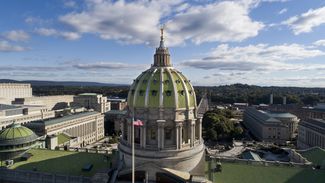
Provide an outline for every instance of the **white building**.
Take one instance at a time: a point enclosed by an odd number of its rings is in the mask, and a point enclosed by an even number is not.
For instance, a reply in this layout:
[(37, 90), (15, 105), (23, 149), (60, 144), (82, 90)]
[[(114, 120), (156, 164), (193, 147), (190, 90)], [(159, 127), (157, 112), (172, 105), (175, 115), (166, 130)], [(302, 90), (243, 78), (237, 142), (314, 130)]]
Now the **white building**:
[(101, 94), (91, 93), (85, 93), (77, 95), (73, 99), (74, 103), (86, 108), (87, 109), (93, 109), (98, 112), (103, 113), (104, 113), (110, 110), (110, 102), (107, 101), (107, 97), (105, 97)]
[(15, 122), (15, 123), (20, 124), (25, 124), (32, 121), (46, 119), (55, 117), (55, 115), (54, 111), (49, 111), (46, 107), (42, 106), (27, 106), (23, 105), (23, 106), (10, 105), (0, 104), (0, 129), (3, 129), (8, 126)]
[(298, 148), (303, 149), (304, 149), (317, 146), (318, 147), (325, 149), (325, 120), (321, 119), (309, 119), (302, 121), (299, 123), (298, 130), (298, 139), (297, 144)]
[(72, 137), (77, 137), (80, 146), (84, 146), (95, 142), (103, 138), (104, 138), (104, 115), (98, 112), (94, 111), (89, 111), (91, 112), (86, 112), (70, 115), (65, 116), (52, 119), (36, 121), (26, 124), (27, 127), (33, 130), (36, 134), (40, 136), (47, 135), (49, 136), (54, 135), (59, 135), (63, 133), (67, 134)]
[(273, 112), (258, 110), (252, 107), (250, 107), (245, 110), (243, 123), (255, 137), (262, 141), (278, 143), (279, 144), (283, 144), (287, 141), (290, 140), (296, 136), (297, 128), (299, 120), (295, 115), (289, 113), (281, 112)]
[(16, 98), (31, 97), (32, 95), (32, 89), (30, 84), (24, 83), (0, 83), (0, 102), (6, 104), (11, 104), (11, 101), (15, 99)]

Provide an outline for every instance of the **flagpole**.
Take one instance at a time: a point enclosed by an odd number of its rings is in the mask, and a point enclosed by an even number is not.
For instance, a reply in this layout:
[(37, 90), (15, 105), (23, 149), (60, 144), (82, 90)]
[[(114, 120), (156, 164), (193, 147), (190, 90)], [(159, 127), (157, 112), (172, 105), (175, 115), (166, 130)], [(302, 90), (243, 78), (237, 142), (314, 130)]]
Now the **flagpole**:
[(132, 183), (135, 183), (135, 164), (134, 149), (134, 109), (133, 107), (133, 112), (132, 127)]

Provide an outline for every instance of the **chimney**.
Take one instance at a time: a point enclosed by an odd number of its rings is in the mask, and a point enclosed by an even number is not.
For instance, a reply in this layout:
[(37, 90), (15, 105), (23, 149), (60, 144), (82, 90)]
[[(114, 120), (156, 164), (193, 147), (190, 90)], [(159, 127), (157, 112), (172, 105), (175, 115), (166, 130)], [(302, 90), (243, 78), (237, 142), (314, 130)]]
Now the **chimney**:
[(287, 103), (286, 99), (287, 99), (285, 95), (283, 98), (283, 105), (286, 105)]
[(273, 103), (273, 94), (270, 94), (270, 105), (274, 104)]

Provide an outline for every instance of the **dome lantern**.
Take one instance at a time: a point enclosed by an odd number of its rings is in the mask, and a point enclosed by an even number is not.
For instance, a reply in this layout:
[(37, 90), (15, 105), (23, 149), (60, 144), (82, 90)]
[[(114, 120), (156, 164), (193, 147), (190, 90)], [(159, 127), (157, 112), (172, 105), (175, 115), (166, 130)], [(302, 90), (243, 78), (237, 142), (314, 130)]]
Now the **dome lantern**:
[(154, 65), (152, 66), (159, 67), (170, 67), (172, 66), (170, 60), (170, 56), (169, 51), (167, 47), (165, 47), (164, 42), (164, 32), (163, 26), (160, 30), (161, 34), (160, 39), (160, 44), (158, 48), (156, 48), (156, 52), (154, 56)]

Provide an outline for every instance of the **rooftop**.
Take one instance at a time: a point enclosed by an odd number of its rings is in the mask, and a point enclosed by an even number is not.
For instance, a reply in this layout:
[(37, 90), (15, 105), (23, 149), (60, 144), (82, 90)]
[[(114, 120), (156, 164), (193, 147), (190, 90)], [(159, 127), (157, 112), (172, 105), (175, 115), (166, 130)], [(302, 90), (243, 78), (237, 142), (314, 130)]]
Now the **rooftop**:
[(290, 113), (282, 112), (273, 112), (267, 111), (266, 114), (271, 117), (276, 118), (291, 118), (298, 117)]
[(300, 154), (304, 157), (311, 162), (316, 165), (321, 165), (325, 163), (325, 150), (318, 147), (314, 147), (316, 148), (312, 148), (304, 151), (300, 151)]
[(12, 105), (0, 104), (0, 105), (0, 110), (4, 110), (13, 109), (22, 108), (19, 106)]
[(320, 127), (324, 129), (325, 129), (325, 120), (323, 119), (307, 119), (307, 121), (305, 121), (301, 122), (301, 125), (305, 126), (309, 124), (315, 126)]
[(46, 125), (50, 125), (59, 123), (71, 120), (80, 118), (91, 115), (98, 114), (99, 114), (98, 112), (94, 111), (88, 111), (90, 112), (85, 112), (74, 114), (69, 115), (65, 116), (52, 119), (45, 120), (32, 122), (30, 123), (40, 123)]
[(101, 94), (93, 93), (82, 93), (78, 95), (81, 96), (96, 96)]
[[(325, 179), (325, 171), (321, 170), (315, 170), (304, 168), (289, 167), (273, 166), (251, 165), (230, 163), (222, 163), (222, 172), (217, 172), (213, 173), (214, 179), (214, 183), (275, 183), (304, 183), (308, 182), (313, 183), (323, 183)], [(208, 173), (205, 174), (208, 176)]]
[[(28, 151), (33, 156), (26, 161), (21, 161), (14, 164), (10, 169), (15, 169), (34, 170), (35, 168), (40, 172), (44, 172), (61, 174), (90, 176), (94, 175), (97, 171), (108, 168), (109, 163), (111, 158), (110, 156), (107, 163), (106, 155), (101, 154), (89, 153), (78, 152), (58, 151), (49, 150), (41, 149), (32, 149)], [(88, 164), (92, 164), (93, 168), (88, 172), (82, 171), (82, 167)]]

